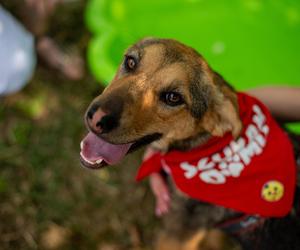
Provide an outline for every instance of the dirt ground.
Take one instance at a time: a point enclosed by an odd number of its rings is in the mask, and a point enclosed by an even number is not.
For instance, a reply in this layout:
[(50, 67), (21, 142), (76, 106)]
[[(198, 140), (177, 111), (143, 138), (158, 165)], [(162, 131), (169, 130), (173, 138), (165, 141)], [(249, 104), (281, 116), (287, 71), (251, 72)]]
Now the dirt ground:
[[(154, 200), (146, 183), (138, 184), (134, 181), (135, 172), (140, 162), (142, 150), (127, 157), (119, 166), (109, 167), (100, 171), (93, 171), (82, 168), (79, 161), (79, 144), (86, 131), (83, 122), (83, 115), (88, 104), (92, 98), (101, 92), (102, 88), (87, 72), (83, 80), (77, 82), (67, 81), (57, 73), (40, 64), (33, 78), (27, 86), (19, 93), (0, 99), (0, 207), (0, 249), (88, 249), (107, 250), (130, 249), (150, 249), (161, 221), (154, 216)], [(84, 55), (89, 36), (83, 25), (82, 15), (84, 1), (70, 1), (71, 3), (59, 9), (58, 14), (54, 16), (49, 29), (49, 35), (67, 49), (75, 49)], [(16, 8), (9, 0), (0, 2), (14, 13)]]

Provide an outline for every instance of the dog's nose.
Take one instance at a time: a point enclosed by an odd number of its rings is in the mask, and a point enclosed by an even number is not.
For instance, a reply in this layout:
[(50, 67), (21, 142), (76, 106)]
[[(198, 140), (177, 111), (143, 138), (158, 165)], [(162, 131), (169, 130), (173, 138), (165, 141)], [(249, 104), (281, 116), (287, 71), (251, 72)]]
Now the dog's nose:
[(110, 131), (117, 126), (118, 120), (114, 115), (104, 112), (97, 104), (91, 106), (86, 115), (87, 123), (91, 130), (97, 133), (106, 133)]

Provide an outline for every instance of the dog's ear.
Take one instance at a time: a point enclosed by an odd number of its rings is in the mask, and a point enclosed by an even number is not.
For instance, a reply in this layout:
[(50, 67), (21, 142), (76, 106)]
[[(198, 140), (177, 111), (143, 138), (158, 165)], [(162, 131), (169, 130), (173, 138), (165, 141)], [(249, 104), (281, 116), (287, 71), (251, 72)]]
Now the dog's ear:
[(205, 113), (208, 109), (211, 97), (211, 88), (208, 84), (204, 84), (200, 82), (200, 79), (195, 79), (195, 81), (191, 82), (190, 87), (189, 85), (189, 90), (191, 97), (192, 104), (191, 105), (191, 112), (194, 117), (198, 119), (202, 118)]
[(196, 74), (197, 76), (190, 85), (190, 90), (192, 102), (191, 111), (192, 115), (200, 120), (200, 126), (206, 131), (215, 136), (223, 136), (226, 132), (230, 131), (235, 139), (240, 133), (242, 126), (239, 116), (237, 101), (237, 97), (232, 87), (218, 74), (209, 69)]
[(214, 103), (210, 109), (206, 112), (202, 119), (202, 124), (201, 124), (205, 131), (209, 132), (212, 136), (223, 136), (227, 132), (231, 132), (234, 138), (238, 137), (240, 133), (242, 128), (242, 124), (239, 118), (238, 111), (234, 106), (232, 102), (228, 99), (223, 96), (219, 96), (218, 102)]

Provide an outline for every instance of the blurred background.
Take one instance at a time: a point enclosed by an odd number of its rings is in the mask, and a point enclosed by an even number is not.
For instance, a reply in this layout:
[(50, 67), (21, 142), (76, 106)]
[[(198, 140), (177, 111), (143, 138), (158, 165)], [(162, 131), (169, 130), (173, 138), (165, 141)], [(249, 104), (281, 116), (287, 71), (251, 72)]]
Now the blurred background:
[[(209, 64), (239, 90), (272, 84), (300, 86), (300, 2), (296, 0), (216, 0), (212, 1), (198, 0), (151, 0), (0, 0), (0, 172), (0, 249), (86, 249), (107, 250), (130, 249), (151, 249), (155, 235), (160, 226), (160, 220), (154, 216), (154, 200), (146, 183), (135, 184), (134, 177), (142, 156), (142, 150), (128, 156), (119, 166), (107, 168), (100, 171), (91, 171), (81, 168), (79, 161), (79, 143), (86, 132), (83, 122), (83, 115), (92, 98), (99, 94), (112, 78), (117, 66), (121, 62), (124, 49), (137, 40), (148, 35), (177, 39), (195, 48), (208, 60)], [(291, 124), (290, 129), (300, 132), (299, 124)]]

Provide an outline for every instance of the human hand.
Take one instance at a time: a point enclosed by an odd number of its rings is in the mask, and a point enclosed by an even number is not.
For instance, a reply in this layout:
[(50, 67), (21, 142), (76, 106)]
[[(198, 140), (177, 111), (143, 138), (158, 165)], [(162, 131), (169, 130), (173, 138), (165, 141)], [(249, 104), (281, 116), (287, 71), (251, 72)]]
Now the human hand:
[(170, 196), (168, 187), (166, 182), (163, 176), (159, 173), (155, 173), (150, 175), (150, 186), (153, 193), (156, 199), (156, 201), (155, 214), (160, 217), (161, 216), (167, 213), (168, 213), (170, 205)]
[[(157, 216), (161, 216), (165, 214), (169, 211), (170, 202), (170, 198), (169, 189), (166, 182), (165, 178), (159, 173), (154, 173), (150, 175), (150, 187), (156, 199), (156, 202), (155, 213)], [(150, 158), (153, 154), (157, 153), (157, 150), (154, 149), (150, 147), (148, 147), (145, 152), (144, 157), (143, 156), (144, 161)]]

